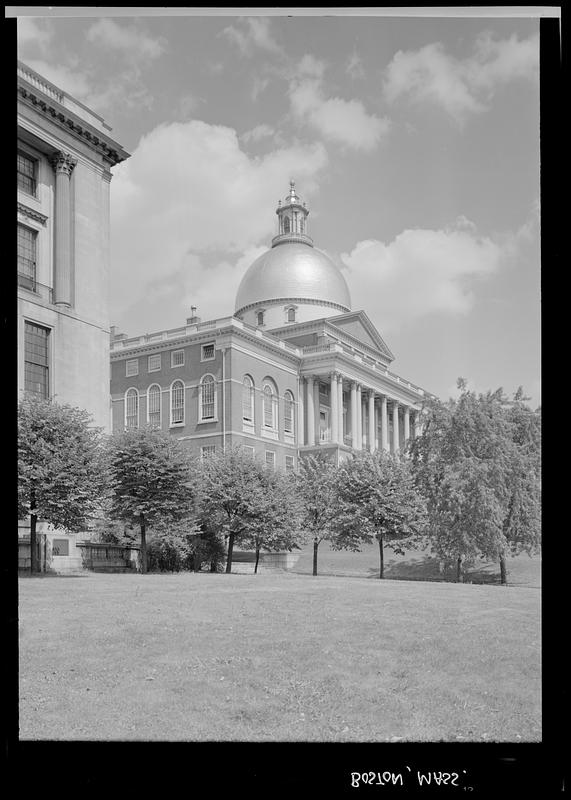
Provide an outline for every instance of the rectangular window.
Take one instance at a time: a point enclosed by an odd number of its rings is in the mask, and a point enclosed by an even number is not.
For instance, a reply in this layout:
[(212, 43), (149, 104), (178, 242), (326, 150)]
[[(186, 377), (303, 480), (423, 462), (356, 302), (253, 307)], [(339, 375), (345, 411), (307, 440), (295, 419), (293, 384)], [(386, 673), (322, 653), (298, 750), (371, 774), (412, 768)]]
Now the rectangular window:
[(252, 458), (256, 457), (255, 456), (255, 448), (252, 446), (248, 446), (244, 445), (243, 447), (245, 454)]
[(126, 377), (130, 377), (138, 375), (139, 371), (138, 364), (138, 359), (126, 360)]
[(286, 455), (285, 458), (285, 464), (286, 472), (290, 472), (294, 471), (295, 467), (294, 457)]
[(207, 344), (202, 346), (201, 361), (206, 361), (215, 359), (215, 348), (214, 344)]
[(18, 223), (17, 261), (18, 263), (18, 285), (33, 291), (36, 289), (36, 262), (37, 240), (37, 232)]
[(208, 458), (212, 457), (215, 453), (216, 448), (215, 445), (207, 445), (201, 447), (201, 457), (204, 458)]
[(21, 151), (17, 151), (17, 168), (18, 188), (30, 195), (36, 196), (37, 178), (37, 160), (29, 156)]
[(183, 366), (185, 362), (185, 354), (184, 350), (171, 351), (171, 367), (176, 367)]
[(54, 539), (52, 542), (52, 556), (69, 556), (69, 539)]
[(275, 455), (276, 455), (274, 451), (267, 451), (266, 449), (265, 454), (265, 464), (273, 469), (275, 469)]
[(215, 419), (215, 383), (213, 378), (210, 377), (203, 380), (201, 386), (201, 419), (206, 420)]
[(25, 322), (24, 358), (25, 364), (25, 381), (24, 388), (26, 392), (37, 395), (42, 398), (47, 399), (49, 395), (49, 329), (29, 322)]
[(157, 371), (161, 369), (161, 357), (162, 356), (159, 354), (148, 356), (148, 372)]

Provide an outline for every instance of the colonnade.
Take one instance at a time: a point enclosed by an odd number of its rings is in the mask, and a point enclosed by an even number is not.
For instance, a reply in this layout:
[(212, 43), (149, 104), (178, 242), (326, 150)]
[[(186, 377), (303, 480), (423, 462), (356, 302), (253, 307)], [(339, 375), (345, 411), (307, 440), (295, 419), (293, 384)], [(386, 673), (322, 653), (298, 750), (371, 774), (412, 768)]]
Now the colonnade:
[[(339, 372), (335, 371), (326, 376), (308, 376), (300, 378), (300, 404), (298, 416), (299, 429), (298, 434), (300, 445), (314, 445), (323, 443), (346, 444), (357, 450), (368, 449), (371, 453), (378, 449), (397, 452), (412, 435), (417, 436), (420, 431), (420, 420), (418, 411), (356, 381), (345, 379)], [(319, 387), (322, 382), (329, 382), (329, 403), (321, 403)], [(348, 402), (344, 402), (345, 389), (348, 394)], [(392, 434), (389, 439), (389, 430), (392, 426)], [(322, 413), (326, 418), (323, 425)], [(400, 435), (402, 418), (402, 438)]]

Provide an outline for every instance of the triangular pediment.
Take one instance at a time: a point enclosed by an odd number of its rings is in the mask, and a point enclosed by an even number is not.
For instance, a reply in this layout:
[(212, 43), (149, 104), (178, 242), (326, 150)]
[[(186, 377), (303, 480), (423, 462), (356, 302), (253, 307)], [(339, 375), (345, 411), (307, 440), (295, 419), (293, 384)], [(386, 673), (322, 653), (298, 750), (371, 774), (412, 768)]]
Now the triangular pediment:
[(365, 311), (360, 310), (328, 318), (327, 323), (337, 329), (342, 333), (354, 339), (375, 350), (385, 359), (390, 361), (394, 360), (394, 356), (373, 324)]

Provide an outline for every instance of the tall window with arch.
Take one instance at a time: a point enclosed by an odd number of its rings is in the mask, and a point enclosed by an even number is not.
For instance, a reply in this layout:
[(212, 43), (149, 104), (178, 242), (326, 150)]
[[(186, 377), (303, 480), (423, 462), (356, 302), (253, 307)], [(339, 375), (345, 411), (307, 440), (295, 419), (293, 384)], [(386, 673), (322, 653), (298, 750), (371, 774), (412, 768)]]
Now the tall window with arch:
[(199, 415), (201, 420), (215, 420), (216, 416), (216, 385), (214, 375), (207, 374), (201, 379), (200, 388), (200, 404)]
[(264, 311), (258, 311), (257, 314), (257, 324), (260, 325), (264, 325)]
[(263, 401), (264, 427), (275, 431), (278, 427), (277, 399), (277, 392), (274, 385), (268, 380), (264, 383), (263, 390)]
[(129, 430), (138, 428), (139, 423), (138, 419), (139, 413), (139, 394), (136, 388), (131, 388), (127, 390), (125, 397), (125, 427)]
[(249, 375), (245, 375), (243, 380), (242, 395), (242, 403), (243, 421), (249, 423), (254, 423), (254, 384), (252, 379)]
[(161, 428), (161, 387), (157, 384), (153, 384), (148, 388), (147, 397), (147, 408), (148, 424), (154, 428)]
[(290, 307), (287, 311), (287, 321), (288, 323), (295, 322), (296, 320), (296, 310), (294, 307)]
[(179, 425), (184, 423), (185, 402), (184, 391), (184, 383), (180, 380), (176, 380), (171, 384), (170, 403), (170, 425)]
[(295, 404), (292, 392), (289, 390), (285, 392), (284, 399), (284, 430), (286, 434), (294, 435), (295, 417)]

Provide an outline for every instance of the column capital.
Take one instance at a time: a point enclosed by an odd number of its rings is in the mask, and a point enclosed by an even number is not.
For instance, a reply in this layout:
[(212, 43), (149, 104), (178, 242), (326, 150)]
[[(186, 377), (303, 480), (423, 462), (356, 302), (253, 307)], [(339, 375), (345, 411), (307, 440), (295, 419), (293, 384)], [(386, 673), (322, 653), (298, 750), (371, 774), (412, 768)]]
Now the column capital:
[(77, 160), (69, 154), (59, 150), (50, 157), (50, 163), (56, 174), (64, 174), (71, 176), (73, 170), (77, 163)]

